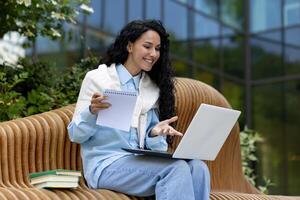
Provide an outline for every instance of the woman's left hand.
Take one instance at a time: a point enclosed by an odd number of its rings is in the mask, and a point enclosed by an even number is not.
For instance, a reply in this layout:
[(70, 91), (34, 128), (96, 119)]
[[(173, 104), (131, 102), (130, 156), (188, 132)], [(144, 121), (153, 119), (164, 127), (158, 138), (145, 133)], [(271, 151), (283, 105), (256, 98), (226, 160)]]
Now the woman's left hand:
[(178, 117), (176, 116), (175, 116), (171, 118), (160, 122), (152, 129), (151, 134), (152, 138), (153, 136), (164, 135), (178, 136), (182, 136), (184, 135), (173, 128), (173, 127), (168, 124), (170, 124), (176, 121), (177, 121)]

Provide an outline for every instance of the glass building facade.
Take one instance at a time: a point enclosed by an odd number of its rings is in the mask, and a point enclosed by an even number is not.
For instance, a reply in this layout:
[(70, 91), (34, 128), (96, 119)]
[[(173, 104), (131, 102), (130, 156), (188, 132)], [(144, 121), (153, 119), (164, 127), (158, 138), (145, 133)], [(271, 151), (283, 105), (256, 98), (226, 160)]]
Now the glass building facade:
[(78, 24), (73, 26), (66, 26), (66, 30), (72, 33), (72, 40), (57, 42), (52, 42), (44, 38), (38, 38), (35, 47), (27, 54), (36, 54), (43, 59), (55, 58), (58, 66), (70, 66), (84, 57), (91, 55), (101, 56), (121, 28), (128, 22), (135, 19), (160, 19), (164, 24), (171, 35), (171, 56), (173, 65), (176, 69), (177, 76), (189, 77), (200, 80), (211, 85), (220, 91), (229, 101), (234, 108), (242, 110), (243, 114), (240, 119), (241, 129), (246, 125), (260, 133), (264, 140), (259, 143), (257, 155), (260, 161), (253, 166), (259, 178), (257, 183), (262, 185), (263, 177), (269, 178), (275, 184), (270, 189), (270, 194), (277, 194), (300, 195), (300, 124), (300, 66), (300, 0), (91, 0), (91, 6), (95, 12), (88, 16), (82, 15), (78, 16)]

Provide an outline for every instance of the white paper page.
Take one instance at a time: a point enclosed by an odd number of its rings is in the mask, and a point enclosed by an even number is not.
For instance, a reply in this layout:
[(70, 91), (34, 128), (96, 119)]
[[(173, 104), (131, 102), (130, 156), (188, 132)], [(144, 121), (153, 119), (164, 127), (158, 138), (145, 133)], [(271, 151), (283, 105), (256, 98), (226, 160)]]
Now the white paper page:
[(108, 99), (106, 101), (110, 103), (111, 105), (108, 109), (104, 109), (99, 111), (97, 118), (96, 124), (103, 126), (109, 127), (125, 131), (129, 131), (136, 102), (137, 98), (137, 94), (136, 92), (109, 90), (105, 90), (103, 94), (104, 96), (108, 96)]

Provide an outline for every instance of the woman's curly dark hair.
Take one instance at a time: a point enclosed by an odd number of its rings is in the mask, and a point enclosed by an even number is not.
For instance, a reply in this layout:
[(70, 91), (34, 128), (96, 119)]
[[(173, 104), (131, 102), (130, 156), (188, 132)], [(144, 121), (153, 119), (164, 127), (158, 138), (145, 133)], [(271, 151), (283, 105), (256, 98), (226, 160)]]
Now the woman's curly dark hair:
[[(128, 55), (127, 46), (129, 42), (134, 43), (141, 35), (147, 31), (152, 30), (158, 33), (160, 37), (161, 42), (160, 53), (160, 57), (149, 72), (145, 72), (151, 77), (152, 81), (156, 83), (160, 90), (159, 103), (159, 118), (161, 121), (169, 118), (174, 116), (175, 112), (174, 81), (174, 72), (171, 66), (169, 58), (169, 43), (168, 34), (162, 24), (160, 20), (134, 20), (126, 25), (120, 32), (117, 36), (114, 43), (109, 47), (107, 51), (105, 56), (99, 61), (109, 66), (113, 63), (120, 64), (118, 63), (124, 64), (127, 59)], [(171, 143), (172, 138), (168, 136), (168, 143)]]

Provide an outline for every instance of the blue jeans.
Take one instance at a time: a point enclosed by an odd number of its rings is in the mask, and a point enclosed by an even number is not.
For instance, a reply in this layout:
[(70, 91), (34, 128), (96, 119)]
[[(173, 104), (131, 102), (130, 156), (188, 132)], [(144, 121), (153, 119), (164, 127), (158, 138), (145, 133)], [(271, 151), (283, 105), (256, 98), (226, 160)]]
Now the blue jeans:
[(146, 156), (138, 156), (130, 155), (122, 158), (116, 161), (103, 170), (98, 182), (98, 188), (100, 188), (112, 190), (135, 196), (150, 196), (155, 194), (157, 200), (208, 200), (210, 192), (210, 176), (209, 171), (205, 163), (199, 160), (191, 160), (189, 161), (173, 159), (168, 159)]

